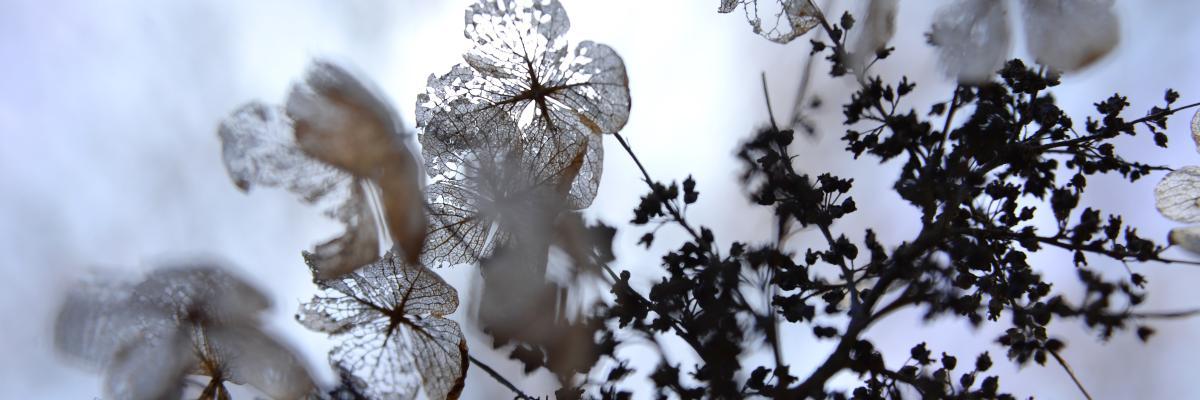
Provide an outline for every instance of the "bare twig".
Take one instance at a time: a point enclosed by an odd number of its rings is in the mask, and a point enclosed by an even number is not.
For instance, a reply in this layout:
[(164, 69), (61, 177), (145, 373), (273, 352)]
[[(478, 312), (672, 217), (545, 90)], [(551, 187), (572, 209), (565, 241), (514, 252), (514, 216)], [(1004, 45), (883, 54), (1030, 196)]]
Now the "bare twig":
[(535, 400), (537, 399), (526, 394), (488, 365), (468, 354), (469, 361), (487, 373), (498, 382), (505, 386), (513, 392), (517, 399), (528, 400)]
[(1092, 400), (1091, 396), (1076, 375), (1068, 363), (1055, 351), (1051, 350), (1047, 350), (1064, 369), (1081, 392), (1087, 400)]

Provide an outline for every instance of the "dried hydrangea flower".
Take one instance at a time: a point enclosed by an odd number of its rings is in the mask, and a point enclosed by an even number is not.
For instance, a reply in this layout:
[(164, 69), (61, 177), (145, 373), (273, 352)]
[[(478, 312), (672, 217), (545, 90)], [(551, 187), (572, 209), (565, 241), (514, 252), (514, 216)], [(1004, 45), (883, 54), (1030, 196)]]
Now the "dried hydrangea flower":
[(467, 9), (465, 35), (476, 44), (464, 57), (466, 61), (442, 76), (430, 76), (428, 90), (417, 98), (417, 119), (427, 169), (434, 181), (429, 190), (433, 211), (426, 263), (440, 265), (473, 262), (486, 255), (511, 232), (495, 218), (523, 208), (540, 207), (539, 203), (512, 204), (554, 193), (573, 209), (586, 208), (595, 196), (601, 174), (603, 150), (601, 134), (617, 132), (627, 123), (630, 104), (627, 79), (622, 59), (608, 46), (586, 41), (571, 50), (563, 36), (571, 24), (557, 0), (521, 1), (480, 1)]
[[(444, 317), (454, 312), (458, 305), (457, 291), (425, 266), (406, 263), (403, 259), (390, 254), (373, 264), (339, 278), (314, 280), (325, 291), (301, 307), (296, 319), (309, 329), (330, 334), (341, 341), (328, 355), (336, 369), (348, 372), (356, 386), (354, 390), (373, 399), (413, 399), (421, 387), (430, 399), (456, 399), (462, 389), (468, 360), (465, 340), (457, 323)], [(310, 263), (310, 267), (317, 273), (317, 267)]]
[(342, 222), (346, 231), (340, 236), (317, 246), (309, 256), (316, 261), (323, 277), (339, 276), (376, 260), (381, 252), (374, 211), (364, 186), (369, 183), (378, 188), (383, 217), (392, 238), (410, 260), (416, 260), (422, 250), (427, 230), (422, 189), (424, 175), (417, 155), (409, 146), (408, 139), (394, 110), (371, 86), (336, 64), (318, 60), (310, 69), (304, 82), (295, 85), (287, 100), (286, 108), (274, 107), (255, 102), (238, 109), (220, 125), (219, 134), (222, 140), (225, 165), (239, 188), (248, 191), (252, 184), (284, 187), (298, 194), (307, 202), (320, 204), (326, 214)]
[(73, 289), (58, 314), (55, 329), (55, 344), (59, 351), (91, 367), (106, 370), (105, 392), (109, 397), (127, 399), (153, 399), (178, 397), (182, 390), (185, 376), (195, 374), (211, 377), (200, 398), (228, 398), (225, 382), (251, 385), (272, 398), (295, 399), (309, 394), (314, 387), (307, 371), (291, 350), (264, 333), (258, 327), (258, 317), (270, 305), (265, 296), (250, 285), (215, 266), (190, 266), (156, 270), (139, 283), (101, 282)]

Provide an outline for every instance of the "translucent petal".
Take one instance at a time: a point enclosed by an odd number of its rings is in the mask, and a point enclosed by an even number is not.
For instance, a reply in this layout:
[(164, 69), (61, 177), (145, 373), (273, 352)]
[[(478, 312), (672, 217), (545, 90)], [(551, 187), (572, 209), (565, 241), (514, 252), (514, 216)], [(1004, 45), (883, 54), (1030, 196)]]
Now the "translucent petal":
[(67, 292), (67, 296), (57, 315), (54, 331), (56, 348), (62, 353), (85, 363), (90, 367), (98, 369), (108, 365), (114, 358), (119, 350), (142, 328), (138, 322), (139, 315), (128, 306), (131, 285), (112, 283), (105, 284), (80, 285)]
[(254, 185), (273, 187), (283, 187), (300, 196), (307, 202), (315, 203), (339, 191), (338, 184), (347, 180), (345, 174), (306, 155), (296, 147), (291, 121), (281, 109), (254, 102), (240, 107), (221, 123), (218, 132), (222, 141), (224, 165), (235, 183), (241, 190), (249, 190)]
[(1188, 226), (1190, 227), (1176, 228), (1171, 230), (1168, 237), (1169, 243), (1180, 247), (1187, 251), (1196, 255), (1200, 255), (1200, 226)]
[(457, 399), (464, 385), (468, 359), (466, 343), (458, 324), (454, 321), (443, 318), (417, 318), (411, 321), (411, 351), (422, 379), (424, 390), (430, 399)]
[(1197, 111), (1192, 120), (1191, 123), (1192, 138), (1196, 146), (1197, 152), (1200, 153), (1200, 111)]
[(210, 344), (208, 356), (222, 366), (228, 380), (240, 384), (249, 384), (274, 399), (297, 399), (311, 392), (314, 386), (308, 372), (292, 350), (255, 328), (244, 326), (221, 326), (205, 330)]
[(481, 199), (474, 191), (458, 182), (437, 182), (427, 187), (430, 198), (430, 230), (422, 262), (434, 266), (447, 266), (474, 262), (491, 254), (497, 241), (502, 241), (507, 234), (492, 229), (494, 222), (489, 214), (481, 213)]
[(461, 387), (464, 372), (465, 343), (457, 323), (442, 317), (454, 312), (458, 305), (457, 292), (434, 272), (422, 266), (406, 264), (402, 259), (389, 255), (379, 262), (337, 279), (318, 281), (319, 286), (327, 289), (328, 296), (316, 297), (312, 303), (302, 306), (300, 320), (311, 329), (333, 333), (342, 342), (330, 352), (331, 363), (349, 372), (354, 381), (366, 384), (360, 388), (369, 398), (406, 399), (415, 397), (422, 382), (430, 398), (455, 398)]
[(1108, 54), (1119, 42), (1120, 31), (1118, 18), (1112, 8), (1113, 0), (1024, 0), (1023, 4), (1024, 8), (1024, 24), (1029, 48), (1037, 61), (1059, 71), (1073, 71), (1088, 66)]
[(936, 13), (929, 37), (930, 42), (936, 47), (940, 62), (949, 75), (963, 83), (977, 83), (986, 82), (1002, 66), (1009, 54), (1011, 46), (1010, 34), (1007, 17), (1007, 2), (992, 0), (959, 0), (952, 4), (945, 6)]
[(199, 264), (195, 265), (175, 266), (157, 269), (148, 274), (146, 278), (132, 289), (132, 300), (146, 306), (157, 306), (177, 322), (200, 321), (221, 323), (251, 321), (270, 306), (268, 298), (252, 285), (216, 266)]
[(1156, 204), (1158, 211), (1166, 217), (1173, 220), (1190, 223), (1200, 222), (1200, 170), (1200, 166), (1186, 166), (1167, 174), (1157, 186), (1155, 190)]
[(303, 257), (315, 267), (313, 271), (316, 277), (323, 279), (339, 276), (353, 271), (376, 260), (379, 255), (380, 246), (375, 216), (364, 192), (362, 183), (355, 180), (350, 187), (350, 194), (344, 203), (332, 211), (332, 216), (342, 222), (344, 229), (342, 234), (316, 246), (312, 252), (304, 252)]
[[(819, 9), (809, 0), (777, 0), (770, 2), (765, 7), (756, 0), (743, 2), (745, 8), (748, 21), (756, 33), (774, 42), (785, 44), (804, 34), (819, 25)], [(736, 6), (736, 2), (730, 1), (723, 1), (718, 11), (725, 13), (732, 11)], [(773, 20), (764, 21), (762, 16), (774, 16)]]
[(357, 380), (366, 384), (360, 391), (368, 398), (386, 400), (395, 399), (415, 399), (419, 390), (421, 379), (412, 360), (405, 347), (407, 342), (402, 335), (393, 334), (389, 329), (387, 320), (379, 320), (369, 324), (353, 326), (349, 331), (337, 336), (339, 344), (332, 349), (329, 355), (330, 363), (349, 372)]
[(105, 380), (105, 391), (108, 397), (115, 399), (145, 399), (149, 400), (173, 398), (179, 398), (185, 374), (195, 363), (187, 337), (177, 331), (173, 333), (159, 336), (146, 336), (122, 349), (108, 368)]
[(222, 123), (219, 131), (223, 144), (226, 168), (240, 189), (247, 190), (254, 184), (269, 186), (281, 186), (299, 195), (307, 202), (317, 205), (325, 214), (342, 222), (345, 230), (342, 235), (317, 246), (310, 255), (323, 266), (321, 270), (330, 275), (352, 270), (375, 260), (380, 251), (374, 215), (363, 191), (362, 183), (347, 173), (313, 158), (301, 151), (295, 141), (291, 120), (280, 109), (252, 103), (239, 109)]

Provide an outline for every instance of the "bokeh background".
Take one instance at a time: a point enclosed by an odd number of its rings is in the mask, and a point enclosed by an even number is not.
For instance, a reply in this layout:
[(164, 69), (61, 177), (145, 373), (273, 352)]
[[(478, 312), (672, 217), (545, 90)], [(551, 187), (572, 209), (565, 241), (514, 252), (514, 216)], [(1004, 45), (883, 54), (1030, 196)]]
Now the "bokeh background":
[[(83, 275), (138, 273), (166, 261), (201, 259), (226, 261), (275, 299), (267, 326), (300, 351), (320, 380), (333, 381), (324, 357), (332, 342), (293, 323), (295, 309), (315, 292), (298, 252), (337, 233), (338, 226), (281, 189), (238, 193), (222, 168), (216, 125), (239, 104), (255, 99), (279, 103), (313, 57), (333, 57), (353, 64), (379, 84), (412, 127), (412, 107), (429, 74), (446, 72), (469, 46), (461, 31), (467, 1), (380, 0), (302, 1), (0, 0), (0, 399), (87, 399), (101, 396), (101, 378), (64, 362), (53, 352), (51, 327), (63, 291)], [(771, 235), (768, 211), (749, 205), (737, 181), (736, 145), (768, 120), (759, 75), (767, 73), (773, 108), (781, 123), (790, 120), (802, 69), (810, 48), (807, 36), (782, 46), (755, 36), (741, 13), (717, 14), (718, 1), (562, 0), (573, 23), (568, 38), (609, 43), (625, 60), (634, 107), (624, 133), (655, 179), (670, 180), (695, 175), (701, 195), (688, 217), (717, 231), (719, 241), (765, 239)], [(1117, 92), (1129, 96), (1134, 114), (1160, 103), (1166, 87), (1179, 89), (1185, 102), (1200, 101), (1200, 27), (1194, 23), (1200, 3), (1192, 0), (1117, 0), (1123, 42), (1112, 55), (1094, 67), (1068, 77), (1053, 92), (1077, 123), (1094, 111), (1091, 104)], [(1155, 323), (1159, 333), (1145, 346), (1129, 333), (1103, 343), (1077, 323), (1060, 323), (1052, 333), (1070, 342), (1064, 354), (1095, 398), (1200, 398), (1196, 367), (1200, 319)], [(891, 245), (914, 234), (914, 211), (888, 190), (897, 168), (841, 153), (841, 106), (855, 84), (851, 78), (831, 79), (823, 62), (816, 64), (811, 91), (825, 106), (809, 112), (818, 133), (792, 145), (803, 169), (813, 174), (828, 171), (857, 178), (853, 193), (861, 209), (835, 228), (856, 237), (869, 225)], [(911, 105), (921, 110), (950, 96), (953, 83), (943, 77), (924, 38), (933, 10), (945, 1), (903, 1), (893, 57), (876, 67), (889, 80), (906, 75), (919, 83)], [(869, 333), (893, 363), (904, 359), (910, 346), (923, 341), (967, 359), (986, 349), (1002, 361), (1003, 351), (991, 344), (1001, 330), (946, 320), (923, 324), (916, 312), (891, 316)], [(1160, 174), (1131, 185), (1112, 179), (1093, 180), (1084, 203), (1123, 213), (1146, 237), (1163, 238), (1174, 225), (1154, 212), (1152, 190)], [(609, 137), (599, 195), (587, 214), (622, 228), (644, 189), (630, 160)], [(1200, 307), (1200, 270), (1193, 266), (1131, 265), (1151, 279), (1148, 311)], [(1013, 368), (999, 361), (1002, 385), (1016, 394), (1078, 399), (1079, 393), (1059, 366)], [(1120, 152), (1172, 167), (1200, 163), (1186, 126), (1191, 112), (1171, 118), (1171, 149), (1157, 149), (1146, 134), (1123, 142)], [(649, 251), (634, 245), (643, 230), (625, 228), (617, 235), (618, 269), (627, 269), (644, 285), (659, 276), (657, 256), (681, 238), (668, 226)], [(531, 394), (549, 394), (554, 380), (544, 372), (522, 378), (518, 364), (489, 349), (487, 338), (468, 322), (465, 326), (472, 353), (502, 371)], [(800, 375), (822, 361), (833, 344), (812, 340), (805, 327), (785, 329), (785, 358)], [(1079, 295), (1069, 255), (1046, 251), (1034, 263), (1065, 293)], [(478, 270), (461, 266), (439, 270), (465, 297), (456, 319), (467, 322)], [(474, 367), (469, 372), (464, 398), (503, 398), (509, 392)], [(1095, 258), (1093, 269), (1123, 275), (1122, 265)], [(832, 14), (863, 7), (865, 0), (834, 1)], [(636, 357), (636, 347), (624, 350), (645, 368), (654, 364)], [(798, 235), (792, 244), (804, 247), (810, 235)], [(1015, 55), (1024, 55), (1019, 37)]]

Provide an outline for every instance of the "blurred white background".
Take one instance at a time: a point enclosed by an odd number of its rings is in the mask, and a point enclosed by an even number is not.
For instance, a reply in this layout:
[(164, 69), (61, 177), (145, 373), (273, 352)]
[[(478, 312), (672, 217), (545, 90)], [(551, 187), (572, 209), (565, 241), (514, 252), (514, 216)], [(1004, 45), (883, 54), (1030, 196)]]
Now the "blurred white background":
[[(292, 322), (296, 307), (315, 292), (298, 252), (337, 233), (338, 226), (281, 189), (238, 193), (222, 168), (216, 125), (227, 113), (252, 98), (279, 103), (312, 57), (331, 56), (351, 62), (377, 82), (411, 125), (413, 105), (429, 74), (446, 72), (470, 45), (462, 35), (463, 11), (470, 1), (136, 1), (0, 0), (0, 317), (0, 398), (87, 399), (101, 394), (100, 377), (63, 362), (52, 350), (51, 326), (62, 291), (83, 274), (145, 271), (160, 261), (199, 258), (226, 260), (275, 299), (269, 327), (301, 351), (319, 378), (331, 382), (324, 355), (331, 341)], [(569, 40), (609, 43), (625, 60), (634, 107), (624, 133), (656, 179), (669, 180), (695, 175), (702, 195), (689, 217), (714, 229), (720, 241), (764, 239), (771, 234), (768, 211), (749, 206), (736, 181), (740, 168), (732, 156), (737, 143), (768, 121), (758, 77), (766, 71), (777, 117), (788, 118), (809, 48), (807, 35), (785, 46), (755, 36), (740, 12), (717, 14), (718, 1), (563, 1), (572, 22)], [(1129, 96), (1133, 114), (1158, 104), (1168, 86), (1183, 92), (1183, 102), (1200, 101), (1199, 2), (1191, 0), (1118, 0), (1123, 42), (1110, 57), (1085, 72), (1067, 77), (1054, 93), (1078, 123), (1094, 111), (1091, 104), (1117, 92)], [(1066, 357), (1095, 398), (1200, 398), (1194, 366), (1200, 352), (1193, 339), (1200, 331), (1200, 319), (1155, 324), (1160, 333), (1146, 346), (1127, 333), (1104, 345), (1077, 323), (1059, 324), (1053, 334), (1068, 338)], [(841, 107), (854, 83), (851, 78), (829, 79), (818, 63), (812, 89), (826, 105), (815, 113), (819, 136), (793, 145), (804, 169), (814, 174), (829, 171), (857, 178), (853, 193), (861, 209), (836, 227), (857, 240), (864, 226), (874, 226), (886, 244), (911, 236), (913, 211), (889, 191), (896, 168), (840, 153)], [(934, 351), (951, 351), (970, 361), (981, 350), (991, 350), (1006, 390), (1048, 399), (1081, 397), (1058, 366), (1011, 368), (993, 342), (999, 331), (946, 320), (922, 327), (916, 313), (891, 316), (869, 334), (894, 362), (902, 361), (913, 344), (929, 340)], [(906, 75), (919, 83), (914, 102), (920, 112), (950, 96), (952, 84), (941, 75), (923, 36), (937, 1), (907, 1), (902, 3), (895, 55), (877, 68), (890, 80)], [(1116, 179), (1092, 181), (1084, 203), (1123, 213), (1147, 237), (1162, 238), (1174, 225), (1154, 212), (1152, 189), (1160, 174), (1130, 186)], [(588, 214), (621, 228), (644, 189), (631, 162), (609, 138), (600, 194)], [(1200, 269), (1180, 266), (1134, 265), (1151, 279), (1148, 310), (1200, 307)], [(1156, 149), (1148, 136), (1133, 137), (1121, 151), (1172, 167), (1198, 163), (1186, 124), (1191, 112), (1171, 118), (1171, 150)], [(679, 243), (669, 227), (648, 252), (634, 245), (643, 230), (623, 230), (618, 236), (618, 269), (629, 269), (644, 284), (657, 275), (657, 254)], [(518, 365), (489, 350), (488, 341), (468, 324), (471, 352), (499, 369), (532, 394), (550, 394), (554, 380), (544, 373), (521, 379)], [(813, 341), (804, 327), (785, 331), (785, 357), (800, 375), (824, 359), (831, 344)], [(1034, 259), (1059, 290), (1078, 295), (1068, 255), (1047, 252)], [(503, 398), (509, 392), (472, 367), (463, 398)], [(467, 297), (476, 271), (470, 266), (438, 270)], [(1121, 265), (1094, 258), (1094, 269), (1124, 274)], [(839, 1), (831, 13), (860, 8), (865, 0)], [(454, 317), (464, 321), (465, 305)]]

